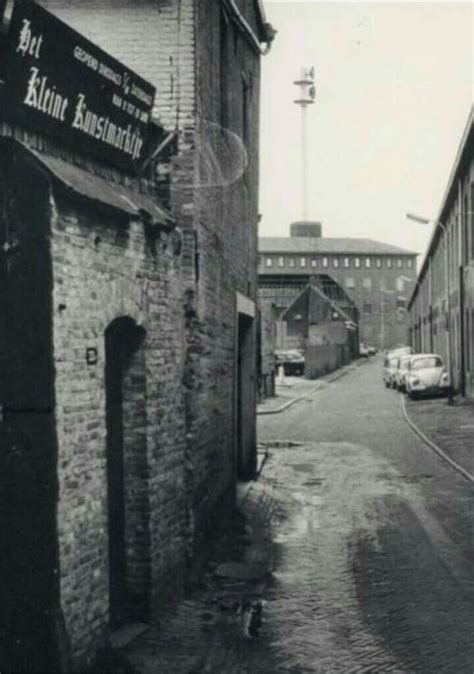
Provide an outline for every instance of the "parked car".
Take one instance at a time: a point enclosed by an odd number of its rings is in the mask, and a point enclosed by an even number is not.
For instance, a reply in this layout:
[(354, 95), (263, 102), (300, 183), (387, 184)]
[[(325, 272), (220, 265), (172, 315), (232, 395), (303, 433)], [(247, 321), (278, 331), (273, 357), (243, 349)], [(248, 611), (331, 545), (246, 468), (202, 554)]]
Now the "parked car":
[(300, 376), (304, 374), (305, 364), (305, 358), (303, 352), (297, 349), (293, 349), (293, 350), (277, 351), (275, 353), (277, 368), (283, 366), (285, 375), (289, 376), (293, 375)]
[(413, 399), (422, 395), (448, 395), (450, 388), (450, 380), (449, 375), (444, 366), (442, 358), (437, 354), (417, 354), (412, 357), (409, 366), (409, 370), (405, 378), (406, 384), (406, 390), (409, 396)]
[(377, 348), (374, 346), (371, 345), (367, 346), (368, 355), (370, 356), (378, 354), (377, 353)]
[(359, 348), (359, 357), (369, 358), (369, 353), (368, 349), (364, 345), (360, 345)]
[(384, 360), (383, 379), (384, 383), (387, 388), (395, 386), (395, 374), (399, 364), (400, 357), (387, 355)]
[(395, 387), (400, 391), (406, 391), (406, 376), (408, 375), (411, 361), (413, 356), (409, 355), (407, 356), (402, 356), (399, 360), (398, 366), (395, 373), (394, 377), (395, 381)]

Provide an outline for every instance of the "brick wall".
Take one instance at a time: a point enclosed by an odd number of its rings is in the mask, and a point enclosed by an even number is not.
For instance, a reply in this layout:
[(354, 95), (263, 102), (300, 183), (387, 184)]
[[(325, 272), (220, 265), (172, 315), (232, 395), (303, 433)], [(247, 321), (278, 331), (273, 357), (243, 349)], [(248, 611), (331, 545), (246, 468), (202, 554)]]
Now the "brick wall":
[[(136, 564), (149, 562), (152, 570), (152, 606), (159, 607), (179, 583), (183, 564), (183, 488), (184, 424), (180, 377), (183, 354), (183, 333), (178, 268), (165, 234), (148, 241), (142, 222), (113, 222), (81, 210), (60, 199), (57, 203), (52, 228), (54, 288), (54, 346), (56, 367), (57, 425), (59, 444), (58, 468), (60, 492), (58, 516), (61, 568), (61, 594), (71, 641), (85, 651), (108, 622), (107, 476), (106, 453), (106, 420), (104, 370), (104, 336), (106, 328), (114, 319), (125, 316), (132, 319), (146, 331), (140, 363), (125, 384), (132, 392), (124, 411), (124, 443), (134, 443), (133, 452), (142, 454), (144, 473), (133, 469), (127, 489), (134, 490), (133, 479), (140, 479), (148, 513), (142, 537), (151, 548), (145, 559), (137, 557)], [(97, 365), (86, 365), (86, 349), (93, 347), (99, 352)], [(128, 536), (128, 553), (133, 561), (133, 546), (141, 544)], [(127, 532), (136, 524), (137, 512), (130, 511), (132, 519), (127, 522)], [(143, 423), (138, 425), (132, 414), (139, 414)], [(128, 469), (135, 456), (128, 454)]]
[(162, 125), (168, 130), (181, 129), (193, 121), (194, 111), (194, 13), (193, 0), (83, 0), (79, 3), (74, 0), (40, 0), (39, 3), (86, 37), (153, 84), (156, 88), (155, 114)]
[[(197, 87), (196, 188), (194, 194), (194, 220), (199, 246), (199, 273), (193, 297), (193, 321), (190, 327), (190, 355), (196, 350), (201, 354), (195, 368), (196, 385), (188, 391), (188, 409), (192, 486), (197, 517), (197, 530), (204, 530), (206, 521), (211, 517), (216, 503), (232, 493), (236, 467), (235, 440), (236, 368), (237, 364), (236, 343), (237, 330), (236, 291), (256, 302), (258, 143), (258, 116), (259, 60), (233, 24), (224, 17), (220, 2), (213, 1), (197, 4)], [(255, 398), (256, 380), (248, 396)], [(211, 169), (208, 162), (211, 154), (213, 158)], [(246, 108), (242, 101), (247, 95)]]

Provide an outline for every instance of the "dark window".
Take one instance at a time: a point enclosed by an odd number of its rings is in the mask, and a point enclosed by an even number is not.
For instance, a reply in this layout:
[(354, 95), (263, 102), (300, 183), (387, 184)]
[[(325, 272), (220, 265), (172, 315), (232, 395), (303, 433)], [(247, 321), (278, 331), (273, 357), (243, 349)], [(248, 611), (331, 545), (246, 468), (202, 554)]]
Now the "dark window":
[(366, 314), (372, 314), (372, 305), (369, 303), (364, 303), (363, 306), (363, 313)]
[(221, 89), (220, 104), (220, 124), (223, 129), (227, 129), (228, 123), (228, 58), (227, 54), (229, 34), (229, 27), (228, 18), (225, 10), (221, 8), (220, 27), (220, 60), (219, 64), (220, 68), (220, 85)]
[(474, 182), (471, 182), (470, 189), (470, 207), (469, 211), (470, 217), (470, 225), (471, 247), (471, 259), (474, 259)]
[(468, 210), (469, 206), (468, 201), (468, 195), (466, 194), (463, 199), (462, 218), (462, 241), (461, 262), (463, 265), (467, 263), (469, 253), (468, 250), (469, 233), (468, 222)]
[(250, 86), (244, 75), (242, 78), (242, 137), (245, 147), (248, 147), (249, 137), (250, 122), (249, 118), (250, 104)]
[(404, 308), (405, 306), (405, 300), (400, 298), (398, 300), (397, 298), (396, 304), (397, 308)]
[(413, 370), (428, 369), (438, 367), (442, 367), (443, 363), (441, 357), (436, 356), (425, 357), (414, 359), (412, 362), (411, 369)]

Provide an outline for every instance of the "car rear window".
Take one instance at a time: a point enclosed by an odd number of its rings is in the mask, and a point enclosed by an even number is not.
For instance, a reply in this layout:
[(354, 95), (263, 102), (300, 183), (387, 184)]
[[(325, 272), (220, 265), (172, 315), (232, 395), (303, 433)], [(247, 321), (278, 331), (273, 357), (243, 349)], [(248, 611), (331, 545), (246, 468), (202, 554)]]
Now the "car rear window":
[(430, 357), (420, 358), (413, 361), (411, 367), (412, 370), (426, 369), (429, 368), (441, 367), (443, 364), (441, 358), (437, 356)]

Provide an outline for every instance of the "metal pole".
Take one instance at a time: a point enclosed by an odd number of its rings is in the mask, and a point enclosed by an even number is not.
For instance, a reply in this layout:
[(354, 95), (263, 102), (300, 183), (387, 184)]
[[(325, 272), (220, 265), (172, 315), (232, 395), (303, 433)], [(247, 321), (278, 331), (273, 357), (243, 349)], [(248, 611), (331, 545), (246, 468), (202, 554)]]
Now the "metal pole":
[(444, 236), (445, 260), (446, 289), (447, 297), (447, 304), (446, 308), (447, 312), (447, 351), (448, 369), (450, 381), (450, 384), (448, 392), (448, 404), (453, 404), (453, 375), (452, 368), (451, 339), (451, 320), (450, 297), (449, 257), (448, 252), (448, 232), (446, 226), (439, 221), (438, 224), (441, 228)]
[(302, 164), (302, 220), (307, 221), (308, 210), (307, 205), (308, 192), (307, 187), (307, 140), (306, 117), (306, 105), (302, 104), (301, 106), (301, 138), (302, 146), (301, 150)]
[(381, 333), (380, 346), (382, 352), (384, 349), (384, 296), (384, 290), (385, 289), (381, 288)]
[(424, 318), (423, 299), (422, 288), (420, 284), (419, 288), (420, 296), (420, 303), (421, 321), (420, 325), (421, 335), (421, 350), (423, 354), (424, 352)]

